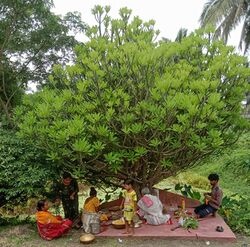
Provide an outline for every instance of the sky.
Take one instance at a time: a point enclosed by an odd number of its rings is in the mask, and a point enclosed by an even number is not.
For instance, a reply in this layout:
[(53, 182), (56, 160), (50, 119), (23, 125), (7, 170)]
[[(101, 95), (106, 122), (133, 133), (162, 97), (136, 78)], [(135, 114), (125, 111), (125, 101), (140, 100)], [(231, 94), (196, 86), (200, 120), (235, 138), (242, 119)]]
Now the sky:
[[(203, 5), (209, 0), (138, 0), (54, 0), (55, 9), (52, 10), (57, 14), (63, 15), (69, 12), (77, 11), (81, 13), (83, 21), (90, 25), (95, 24), (95, 20), (91, 13), (91, 9), (98, 4), (103, 6), (107, 5), (111, 6), (111, 11), (110, 13), (112, 17), (117, 18), (120, 7), (127, 7), (132, 9), (132, 14), (139, 17), (145, 21), (152, 19), (156, 21), (156, 28), (160, 30), (160, 38), (163, 37), (174, 40), (179, 29), (182, 28), (187, 28), (189, 32), (193, 31), (199, 27), (199, 18), (203, 8)], [(239, 42), (240, 32), (240, 25), (231, 35), (228, 43), (237, 47)]]

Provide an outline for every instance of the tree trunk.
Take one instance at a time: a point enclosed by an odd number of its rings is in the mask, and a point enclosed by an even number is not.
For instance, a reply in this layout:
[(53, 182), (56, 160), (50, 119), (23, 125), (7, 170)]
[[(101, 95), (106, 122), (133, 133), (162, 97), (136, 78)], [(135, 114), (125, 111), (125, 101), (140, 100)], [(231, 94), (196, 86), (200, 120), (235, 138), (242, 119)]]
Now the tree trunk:
[(152, 190), (152, 186), (148, 186), (147, 184), (143, 184), (136, 182), (133, 183), (133, 188), (135, 191), (137, 195), (138, 199), (140, 199), (142, 197), (141, 190), (146, 187), (147, 187), (151, 190), (150, 191)]

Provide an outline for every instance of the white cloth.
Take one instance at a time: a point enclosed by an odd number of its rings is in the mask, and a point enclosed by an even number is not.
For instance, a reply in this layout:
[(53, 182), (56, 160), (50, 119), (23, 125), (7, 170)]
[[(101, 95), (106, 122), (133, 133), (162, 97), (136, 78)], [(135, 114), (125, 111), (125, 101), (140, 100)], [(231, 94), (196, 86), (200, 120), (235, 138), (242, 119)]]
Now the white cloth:
[(163, 209), (163, 206), (161, 202), (157, 197), (157, 196), (152, 195), (148, 194), (143, 196), (145, 197), (145, 196), (149, 198), (153, 203), (152, 205), (148, 207), (144, 202), (142, 197), (137, 204), (139, 207), (139, 215), (145, 219), (146, 219), (147, 223), (153, 225), (157, 225), (164, 224), (170, 219), (170, 215), (168, 214), (164, 214), (162, 213)]
[(99, 223), (99, 215), (96, 213), (83, 212), (82, 215), (82, 220), (83, 228), (86, 233), (92, 233), (92, 231), (91, 224), (95, 223)]

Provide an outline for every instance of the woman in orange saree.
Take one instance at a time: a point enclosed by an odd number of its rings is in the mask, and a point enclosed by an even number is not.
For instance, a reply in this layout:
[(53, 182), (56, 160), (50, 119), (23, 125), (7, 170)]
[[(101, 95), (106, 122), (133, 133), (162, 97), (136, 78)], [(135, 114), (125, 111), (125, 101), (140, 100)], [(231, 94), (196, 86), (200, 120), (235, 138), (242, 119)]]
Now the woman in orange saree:
[(57, 238), (65, 234), (70, 230), (72, 225), (72, 221), (67, 219), (63, 220), (61, 216), (55, 216), (53, 215), (48, 211), (49, 207), (48, 202), (45, 200), (39, 200), (37, 204), (37, 211), (36, 215), (38, 231), (40, 236), (44, 239), (47, 240), (51, 240), (55, 238)]

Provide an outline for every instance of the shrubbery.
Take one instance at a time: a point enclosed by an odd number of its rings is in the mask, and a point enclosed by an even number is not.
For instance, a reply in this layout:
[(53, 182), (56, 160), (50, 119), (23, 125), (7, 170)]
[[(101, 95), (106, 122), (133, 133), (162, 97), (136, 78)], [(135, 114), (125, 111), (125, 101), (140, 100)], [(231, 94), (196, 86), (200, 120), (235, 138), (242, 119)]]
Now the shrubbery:
[(0, 129), (0, 186), (1, 206), (6, 203), (10, 204), (10, 206), (24, 202), (30, 197), (36, 196), (43, 193), (46, 183), (48, 179), (54, 176), (50, 169), (50, 164), (45, 158), (45, 156), (42, 151), (31, 145), (19, 140), (16, 136), (14, 131)]
[(249, 198), (240, 197), (240, 199), (237, 195), (233, 195), (229, 197), (228, 196), (224, 197), (222, 202), (222, 206), (219, 211), (219, 212), (225, 219), (229, 225), (234, 231), (246, 234), (246, 235), (250, 235), (250, 203)]

